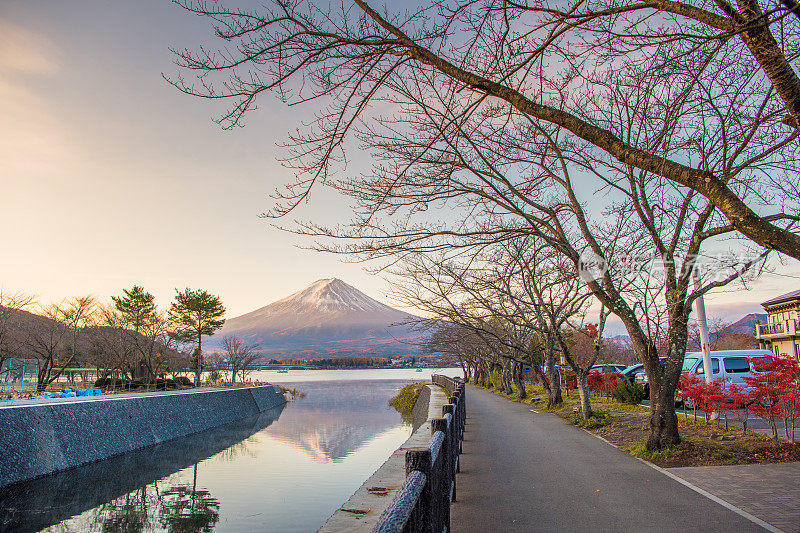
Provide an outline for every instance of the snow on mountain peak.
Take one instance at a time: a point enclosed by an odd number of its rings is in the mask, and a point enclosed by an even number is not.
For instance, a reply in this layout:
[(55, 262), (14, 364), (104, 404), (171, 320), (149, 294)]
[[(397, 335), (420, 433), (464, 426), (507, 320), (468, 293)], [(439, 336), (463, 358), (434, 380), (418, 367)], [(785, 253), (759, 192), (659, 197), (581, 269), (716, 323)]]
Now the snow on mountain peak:
[(398, 338), (415, 339), (420, 335), (407, 325), (417, 317), (371, 298), (338, 278), (319, 279), (303, 289), (275, 302), (246, 314), (227, 320), (221, 331), (210, 340), (211, 345), (219, 338), (229, 335), (237, 335), (250, 341), (258, 342), (262, 349), (269, 351), (284, 349), (291, 350), (312, 349), (324, 354), (340, 353), (347, 348), (358, 353), (377, 353), (372, 350), (381, 350), (385, 353), (401, 353), (412, 349)]
[(365, 311), (384, 311), (389, 307), (369, 297), (343, 281), (335, 278), (317, 280), (306, 288), (278, 301), (275, 305), (298, 307), (307, 310), (333, 311), (340, 310)]

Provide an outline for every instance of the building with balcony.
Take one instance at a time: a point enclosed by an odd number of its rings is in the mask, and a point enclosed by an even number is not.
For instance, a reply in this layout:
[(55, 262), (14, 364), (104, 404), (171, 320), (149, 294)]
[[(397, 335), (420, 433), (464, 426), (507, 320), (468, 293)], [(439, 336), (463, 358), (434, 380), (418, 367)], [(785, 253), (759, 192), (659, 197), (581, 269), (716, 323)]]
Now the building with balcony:
[(800, 289), (774, 298), (761, 303), (768, 314), (767, 324), (756, 324), (756, 336), (760, 348), (772, 350), (777, 356), (784, 353), (792, 356), (800, 361)]

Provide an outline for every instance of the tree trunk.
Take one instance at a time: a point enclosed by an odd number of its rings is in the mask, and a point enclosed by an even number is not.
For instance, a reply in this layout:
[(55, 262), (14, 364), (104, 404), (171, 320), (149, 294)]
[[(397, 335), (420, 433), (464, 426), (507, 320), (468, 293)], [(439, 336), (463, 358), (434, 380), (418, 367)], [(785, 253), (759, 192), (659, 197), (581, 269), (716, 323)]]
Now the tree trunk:
[(514, 362), (514, 368), (513, 373), (514, 379), (514, 383), (517, 389), (519, 398), (524, 400), (527, 396), (527, 394), (523, 378), (523, 365), (517, 362)]
[(465, 379), (468, 383), (470, 376), (469, 377), (470, 374), (469, 365), (464, 363), (463, 359), (462, 360), (460, 357), (458, 361)]
[(196, 377), (196, 382), (198, 386), (200, 386), (203, 367), (202, 344), (202, 334), (198, 334), (198, 352), (197, 356)]
[(509, 395), (513, 393), (513, 390), (511, 384), (511, 371), (512, 363), (506, 360), (502, 366), (501, 374), (502, 392)]
[(681, 440), (679, 435), (678, 426), (678, 420), (674, 404), (674, 389), (671, 391), (662, 390), (660, 386), (657, 390), (651, 382), (651, 404), (650, 431), (646, 445), (648, 450), (655, 450), (666, 446), (679, 444)]
[(591, 405), (589, 394), (587, 377), (588, 373), (584, 372), (576, 373), (576, 377), (581, 405), (581, 410), (584, 420), (587, 420), (594, 415)]
[(548, 342), (548, 348), (546, 354), (547, 375), (549, 383), (548, 398), (548, 408), (560, 405), (563, 401), (560, 374), (555, 364), (555, 356), (553, 342), (551, 338)]

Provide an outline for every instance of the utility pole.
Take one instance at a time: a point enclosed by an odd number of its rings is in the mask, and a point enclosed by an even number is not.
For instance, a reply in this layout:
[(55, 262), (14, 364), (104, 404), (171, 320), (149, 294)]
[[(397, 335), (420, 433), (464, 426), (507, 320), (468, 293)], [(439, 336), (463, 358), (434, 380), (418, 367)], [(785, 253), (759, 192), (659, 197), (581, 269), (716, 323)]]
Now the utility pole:
[[(710, 342), (708, 332), (708, 327), (703, 295), (700, 295), (696, 300), (695, 304), (700, 335), (701, 347), (705, 379), (708, 384), (713, 380), (712, 375), (712, 370), (710, 355)], [(696, 291), (701, 289), (700, 279), (696, 268), (693, 272), (693, 278)]]
[[(709, 385), (713, 380), (713, 368), (711, 363), (710, 348), (710, 341), (708, 331), (707, 319), (704, 302), (704, 296), (700, 295), (696, 300), (695, 304), (699, 329), (705, 381)], [(695, 289), (699, 291), (701, 287), (700, 278), (696, 267), (693, 271), (693, 278)], [(712, 420), (717, 418), (717, 413), (711, 413)]]

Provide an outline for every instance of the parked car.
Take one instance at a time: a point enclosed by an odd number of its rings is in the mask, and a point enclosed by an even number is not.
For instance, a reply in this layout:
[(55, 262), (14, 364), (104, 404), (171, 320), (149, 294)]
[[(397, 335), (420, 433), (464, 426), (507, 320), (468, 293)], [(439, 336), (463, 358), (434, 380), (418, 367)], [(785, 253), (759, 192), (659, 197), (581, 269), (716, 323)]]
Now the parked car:
[[(753, 370), (749, 360), (752, 358), (772, 354), (769, 350), (728, 350), (714, 351), (710, 352), (713, 379), (723, 378), (726, 386), (732, 383), (744, 384), (743, 376), (753, 375)], [(703, 352), (686, 352), (681, 372), (704, 375)], [(649, 397), (648, 379), (645, 373), (635, 375), (635, 380), (644, 386)], [(662, 368), (666, 358), (662, 358)]]
[[(745, 384), (743, 377), (753, 375), (754, 371), (750, 362), (750, 358), (756, 358), (760, 356), (771, 355), (769, 350), (728, 350), (711, 352), (712, 379), (723, 378), (725, 386), (734, 383), (741, 385)], [(682, 371), (701, 375), (705, 374), (702, 352), (690, 352), (685, 355)]]
[(597, 371), (603, 373), (622, 373), (626, 369), (626, 365), (616, 364), (598, 364), (591, 367), (590, 371)]
[(636, 376), (641, 373), (645, 372), (643, 364), (639, 363), (626, 367), (621, 373), (625, 381), (635, 382)]

